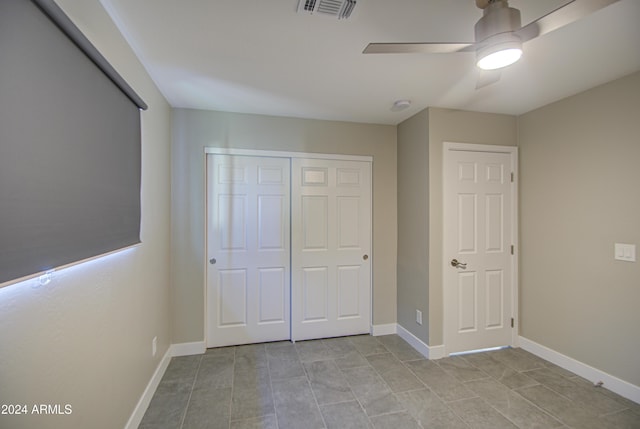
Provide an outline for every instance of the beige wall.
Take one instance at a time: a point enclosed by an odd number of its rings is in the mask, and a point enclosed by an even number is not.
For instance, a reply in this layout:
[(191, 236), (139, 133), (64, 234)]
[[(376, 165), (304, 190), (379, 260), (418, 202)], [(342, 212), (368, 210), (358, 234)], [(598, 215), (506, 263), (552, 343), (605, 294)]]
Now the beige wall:
[(442, 185), (443, 142), (452, 142), (514, 146), (517, 142), (517, 128), (515, 116), (435, 108), (429, 108), (429, 229), (430, 233), (429, 256), (429, 345), (438, 345), (443, 344), (443, 290), (442, 269), (443, 265), (442, 244), (442, 232), (443, 228), (442, 209), (443, 204)]
[[(429, 237), (429, 115), (426, 109), (398, 125), (398, 185), (397, 189), (398, 207), (398, 243), (397, 266), (398, 323), (425, 343), (429, 343)], [(420, 326), (416, 321), (416, 310), (422, 311), (423, 322)]]
[[(429, 108), (398, 125), (398, 180), (399, 194), (406, 187), (416, 193), (414, 197), (399, 195), (398, 202), (398, 323), (431, 346), (443, 345), (443, 336), (442, 231), (443, 227), (442, 210), (442, 182), (443, 142), (452, 142), (515, 146), (517, 142), (517, 124), (515, 116), (435, 108)], [(423, 330), (415, 321), (415, 310), (424, 307), (423, 314)]]
[[(57, 272), (50, 284), (41, 287), (33, 280), (0, 289), (0, 404), (71, 404), (72, 414), (64, 416), (0, 416), (0, 428), (58, 428), (71, 429), (100, 428), (123, 428), (170, 343), (169, 270), (170, 252), (170, 109), (97, 0), (58, 0), (60, 5), (103, 54), (150, 106), (148, 111), (142, 113), (142, 245), (124, 252)], [(158, 336), (158, 353), (154, 359), (151, 355), (151, 340)]]
[(520, 283), (521, 335), (550, 348), (636, 385), (640, 387), (640, 310), (640, 263), (614, 261), (614, 242), (640, 244), (640, 72), (523, 115), (519, 119), (521, 230)]
[(173, 306), (174, 317), (173, 334), (175, 343), (202, 341), (204, 337), (204, 282), (205, 212), (204, 174), (205, 160), (204, 147), (235, 148), (363, 155), (373, 155), (373, 314), (374, 324), (396, 323), (396, 244), (397, 240), (396, 197), (396, 126), (375, 125), (252, 115), (181, 109), (174, 109), (172, 163), (172, 217), (173, 259), (172, 266), (174, 287)]

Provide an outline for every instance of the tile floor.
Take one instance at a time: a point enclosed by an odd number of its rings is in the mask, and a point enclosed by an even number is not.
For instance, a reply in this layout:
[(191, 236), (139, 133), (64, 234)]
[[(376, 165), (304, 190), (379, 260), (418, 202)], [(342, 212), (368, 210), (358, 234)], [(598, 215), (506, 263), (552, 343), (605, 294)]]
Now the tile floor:
[(603, 388), (597, 388), (587, 381), (521, 349), (508, 349), (428, 361), (397, 335), (374, 337), (358, 336), (291, 343), (283, 342), (210, 349), (203, 355), (173, 358), (138, 429), (262, 429), (371, 428), (375, 429), (536, 428), (640, 428), (640, 406)]

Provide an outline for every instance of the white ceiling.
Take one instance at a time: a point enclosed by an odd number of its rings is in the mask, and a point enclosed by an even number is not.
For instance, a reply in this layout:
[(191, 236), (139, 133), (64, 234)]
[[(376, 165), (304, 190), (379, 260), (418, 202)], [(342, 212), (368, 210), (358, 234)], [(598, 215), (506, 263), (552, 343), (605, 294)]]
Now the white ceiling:
[[(396, 124), (429, 106), (518, 115), (640, 69), (640, 0), (621, 0), (579, 21), (526, 43), (523, 59), (503, 71), (500, 82), (475, 90), (478, 74), (473, 53), (437, 55), (409, 54), (380, 55), (360, 53), (369, 42), (473, 41), (473, 26), (481, 15), (473, 0), (359, 0), (351, 19), (339, 20), (316, 14), (297, 13), (298, 0), (100, 0), (116, 23), (170, 104), (175, 107), (386, 124)], [(524, 25), (564, 4), (568, 0), (510, 0), (510, 6), (520, 9)], [(392, 102), (400, 99), (412, 100), (412, 107), (400, 112), (391, 111)]]

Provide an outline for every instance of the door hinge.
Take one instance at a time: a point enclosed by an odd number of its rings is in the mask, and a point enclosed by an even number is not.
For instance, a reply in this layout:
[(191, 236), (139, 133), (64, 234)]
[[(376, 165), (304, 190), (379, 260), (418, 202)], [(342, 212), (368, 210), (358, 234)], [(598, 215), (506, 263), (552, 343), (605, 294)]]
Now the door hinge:
[(511, 328), (514, 328), (514, 318), (511, 318)]
[(514, 255), (515, 253), (514, 245), (511, 245), (510, 248), (511, 255)]
[(514, 180), (514, 172), (511, 172), (510, 175), (510, 180), (513, 184)]

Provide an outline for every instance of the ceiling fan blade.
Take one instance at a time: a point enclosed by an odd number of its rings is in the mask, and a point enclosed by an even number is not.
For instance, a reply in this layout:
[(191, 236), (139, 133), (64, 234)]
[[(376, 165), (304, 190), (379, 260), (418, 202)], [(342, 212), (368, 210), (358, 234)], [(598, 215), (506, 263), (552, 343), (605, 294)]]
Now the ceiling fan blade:
[(501, 77), (501, 69), (489, 70), (485, 70), (479, 69), (478, 77), (476, 83), (476, 90), (484, 87), (490, 85), (499, 81)]
[(435, 54), (442, 53), (465, 52), (474, 51), (475, 49), (472, 43), (418, 43), (370, 43), (363, 51), (364, 54), (389, 54), (416, 53)]
[(534, 38), (548, 33), (559, 28), (576, 21), (594, 12), (620, 0), (574, 0), (556, 9), (548, 14), (525, 26), (516, 32), (521, 38), (523, 43)]

